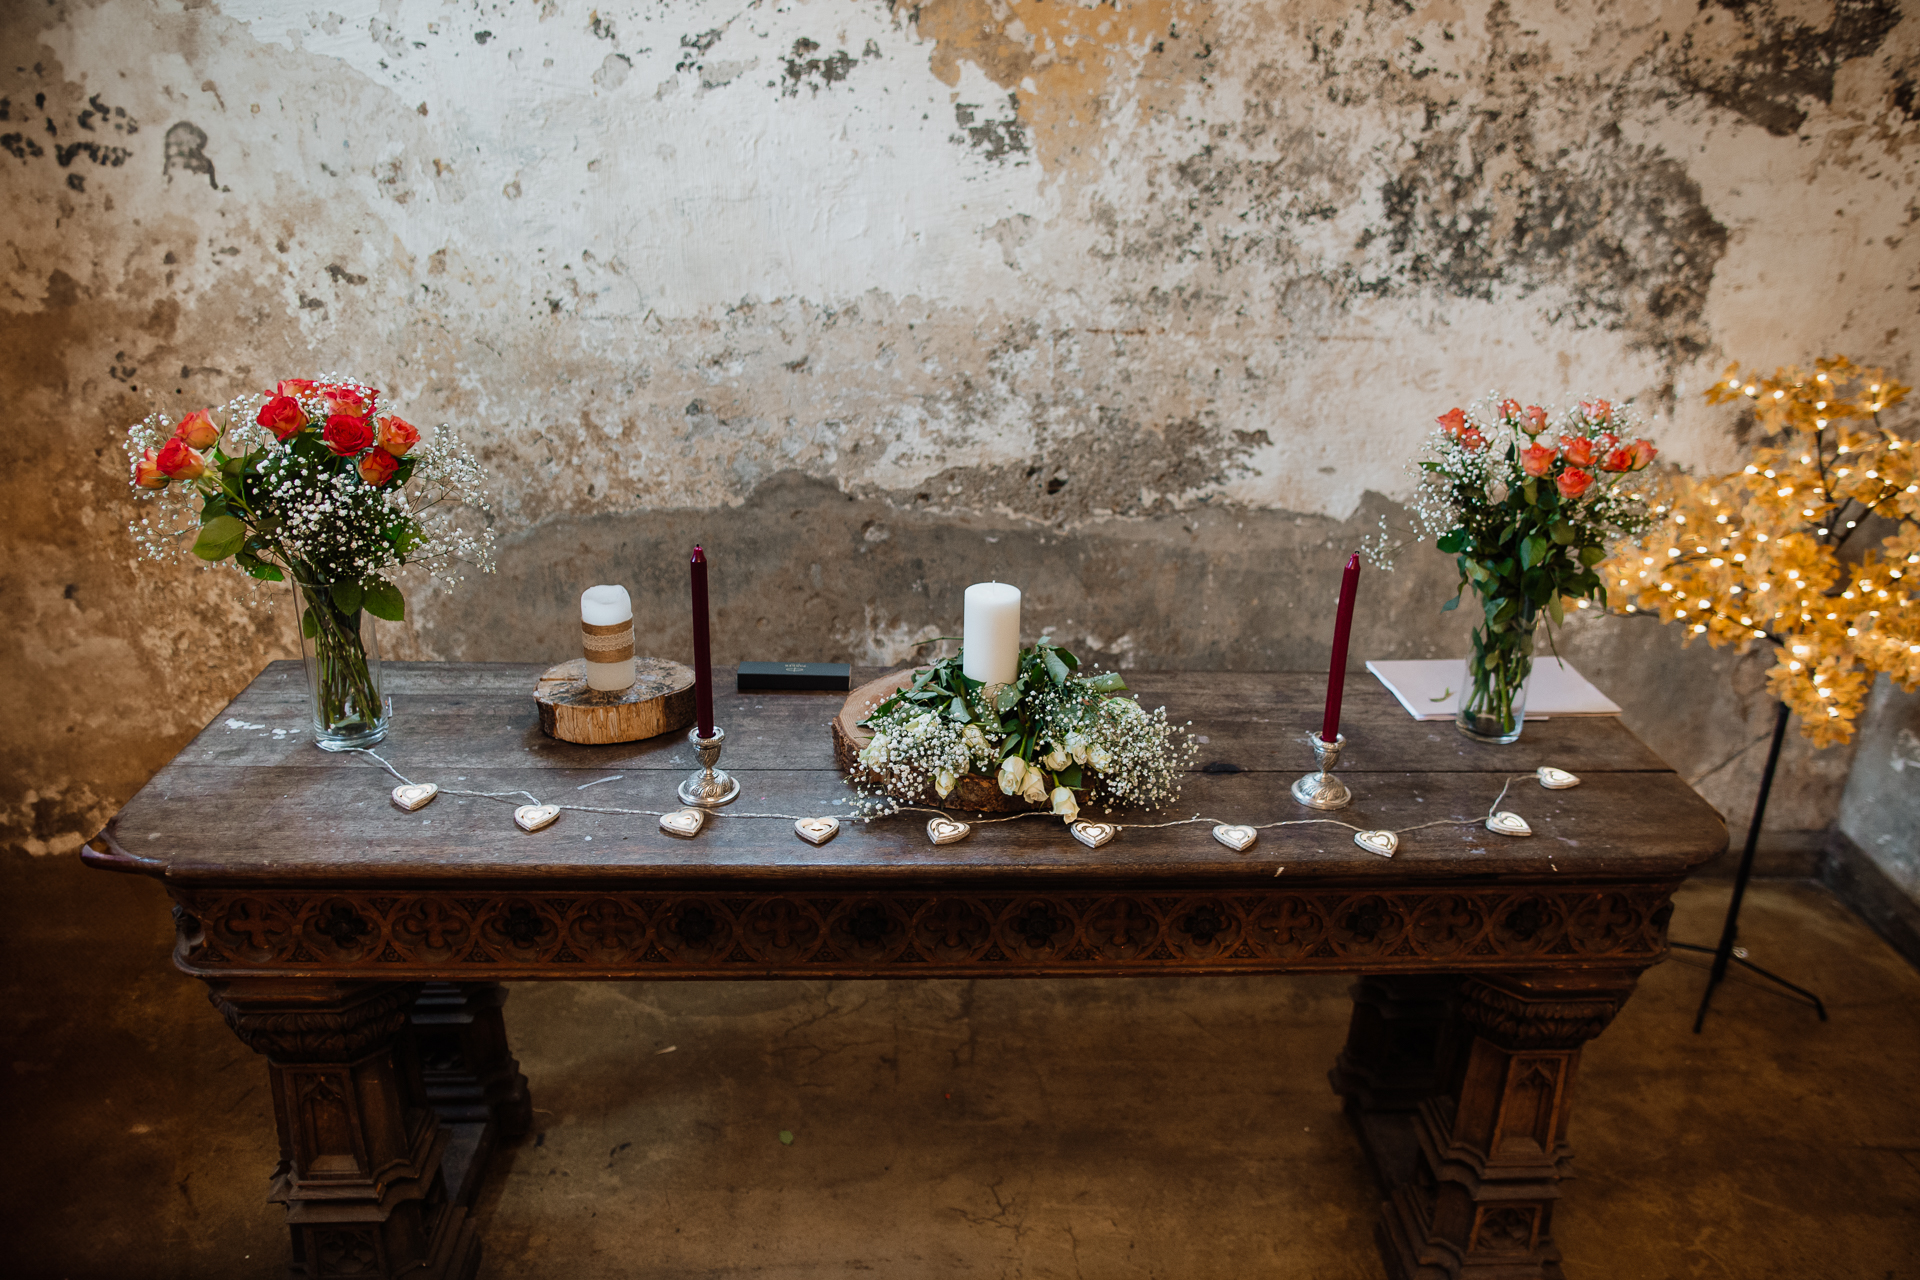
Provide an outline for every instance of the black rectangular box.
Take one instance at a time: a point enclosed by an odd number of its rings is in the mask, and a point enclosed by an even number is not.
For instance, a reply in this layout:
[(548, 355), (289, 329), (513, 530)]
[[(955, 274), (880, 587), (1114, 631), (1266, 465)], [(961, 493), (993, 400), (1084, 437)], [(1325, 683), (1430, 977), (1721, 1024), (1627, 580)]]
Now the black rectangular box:
[(767, 662), (741, 662), (738, 667), (736, 688), (740, 691), (791, 690), (814, 690), (851, 691), (851, 665), (843, 663)]

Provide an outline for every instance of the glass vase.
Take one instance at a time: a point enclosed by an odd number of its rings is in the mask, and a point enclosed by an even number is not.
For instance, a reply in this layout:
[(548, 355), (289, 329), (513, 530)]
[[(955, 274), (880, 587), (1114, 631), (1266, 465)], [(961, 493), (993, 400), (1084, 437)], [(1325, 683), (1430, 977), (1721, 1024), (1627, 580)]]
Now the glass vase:
[(1529, 609), (1523, 616), (1500, 626), (1484, 624), (1473, 631), (1472, 650), (1457, 705), (1456, 726), (1463, 735), (1481, 742), (1504, 745), (1516, 741), (1522, 734), (1529, 678), (1532, 666), (1537, 615)]
[(297, 626), (308, 683), (316, 744), (327, 751), (339, 751), (372, 746), (386, 737), (392, 708), (381, 687), (380, 667), (373, 616), (358, 606), (359, 585), (304, 581), (298, 574), (291, 576), (295, 598)]

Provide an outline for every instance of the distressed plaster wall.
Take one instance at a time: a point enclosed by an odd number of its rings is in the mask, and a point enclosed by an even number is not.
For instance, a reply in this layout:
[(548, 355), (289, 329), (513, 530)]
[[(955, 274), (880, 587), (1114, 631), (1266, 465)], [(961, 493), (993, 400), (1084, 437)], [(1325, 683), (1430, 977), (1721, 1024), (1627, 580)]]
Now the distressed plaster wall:
[[(414, 618), (390, 638), (402, 656), (539, 659), (566, 654), (571, 595), (596, 579), (633, 582), (656, 651), (685, 648), (676, 563), (695, 536), (716, 549), (717, 657), (904, 657), (911, 639), (953, 627), (964, 583), (994, 573), (1030, 590), (1028, 621), (1116, 665), (1310, 667), (1323, 659), (1335, 565), (1410, 489), (1404, 461), (1436, 411), (1497, 385), (1537, 399), (1604, 392), (1655, 412), (1667, 452), (1694, 466), (1727, 466), (1745, 441), (1698, 393), (1730, 356), (1775, 363), (1840, 348), (1907, 373), (1916, 277), (1916, 25), (1890, 0), (1563, 5), (813, 0), (599, 4), (99, 0), (7, 5), (0, 21), (0, 170), (6, 172), (0, 392), (26, 439), (0, 480), (8, 627), (0, 658), (27, 711), (6, 736), (1, 806), (8, 842), (36, 853), (71, 849), (291, 636), (229, 577), (135, 562), (117, 433), (152, 404), (191, 409), (299, 372), (357, 371), (424, 420), (459, 423), (489, 466), (503, 556), (497, 580), (409, 587)], [(1768, 715), (1757, 659), (1690, 651), (1647, 623), (1583, 617), (1564, 639), (1651, 742), (1736, 816), (1749, 804)], [(1458, 652), (1458, 622), (1435, 614), (1449, 567), (1431, 551), (1369, 581), (1356, 658)], [(1795, 748), (1772, 817), (1786, 831), (1831, 820), (1847, 755)]]

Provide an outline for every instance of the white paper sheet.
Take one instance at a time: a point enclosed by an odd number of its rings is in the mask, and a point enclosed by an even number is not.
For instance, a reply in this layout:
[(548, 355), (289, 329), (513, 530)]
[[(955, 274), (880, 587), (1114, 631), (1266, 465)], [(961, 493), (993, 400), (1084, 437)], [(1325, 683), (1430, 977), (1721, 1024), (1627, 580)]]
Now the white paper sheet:
[[(1444, 720), (1455, 717), (1460, 690), (1466, 681), (1466, 659), (1367, 661), (1366, 666), (1415, 719)], [(1566, 716), (1618, 715), (1621, 709), (1567, 663), (1550, 655), (1535, 658), (1527, 687), (1526, 720)]]

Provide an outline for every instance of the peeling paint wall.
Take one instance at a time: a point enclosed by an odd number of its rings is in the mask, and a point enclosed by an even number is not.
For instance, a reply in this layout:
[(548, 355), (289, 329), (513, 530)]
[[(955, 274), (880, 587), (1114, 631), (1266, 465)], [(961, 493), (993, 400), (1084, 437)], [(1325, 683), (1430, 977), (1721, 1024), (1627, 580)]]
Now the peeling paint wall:
[[(1544, 399), (1596, 392), (1640, 400), (1673, 457), (1724, 467), (1744, 442), (1698, 395), (1729, 357), (1782, 362), (1837, 348), (1912, 374), (1920, 32), (1895, 3), (1299, 4), (971, 0), (622, 4), (99, 0), (5, 8), (0, 25), (0, 168), (6, 172), (0, 388), (31, 446), (0, 479), (9, 627), (0, 662), (34, 709), (6, 739), (1, 809), (10, 843), (38, 853), (72, 849), (291, 637), (233, 578), (135, 562), (117, 433), (154, 403), (190, 409), (298, 372), (358, 371), (424, 420), (459, 423), (489, 466), (504, 557), (498, 582), (409, 586), (414, 619), (389, 638), (401, 656), (538, 659), (565, 655), (570, 597), (591, 580), (635, 583), (658, 652), (685, 648), (676, 561), (693, 536), (717, 548), (718, 657), (899, 658), (912, 638), (952, 627), (964, 583), (992, 572), (1030, 590), (1030, 620), (1116, 664), (1309, 667), (1323, 661), (1333, 564), (1410, 490), (1404, 462), (1436, 412), (1493, 386)], [(1755, 660), (1678, 649), (1677, 637), (1625, 620), (1581, 620), (1566, 642), (1629, 709), (1631, 723), (1731, 813), (1749, 805), (1768, 714)], [(1457, 652), (1457, 625), (1434, 614), (1449, 567), (1431, 552), (1369, 582), (1366, 655)], [(1811, 830), (1831, 820), (1847, 756), (1796, 749), (1773, 824)]]

